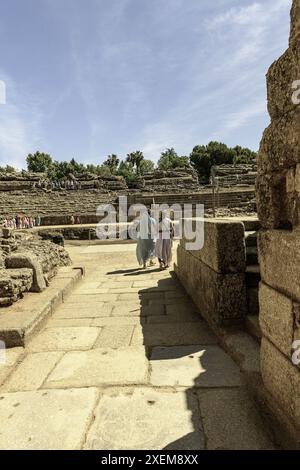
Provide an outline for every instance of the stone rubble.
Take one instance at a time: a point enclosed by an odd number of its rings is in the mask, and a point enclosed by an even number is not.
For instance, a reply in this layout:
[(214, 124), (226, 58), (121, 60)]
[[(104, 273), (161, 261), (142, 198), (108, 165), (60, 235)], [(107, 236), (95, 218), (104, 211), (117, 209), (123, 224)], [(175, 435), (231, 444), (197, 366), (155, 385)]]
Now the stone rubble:
[(12, 229), (2, 229), (0, 236), (0, 306), (8, 306), (15, 302), (22, 297), (25, 292), (40, 292), (44, 290), (56, 273), (59, 266), (68, 266), (71, 262), (70, 257), (63, 247), (55, 244), (47, 240), (43, 240), (37, 235), (30, 233), (19, 232), (15, 233)]

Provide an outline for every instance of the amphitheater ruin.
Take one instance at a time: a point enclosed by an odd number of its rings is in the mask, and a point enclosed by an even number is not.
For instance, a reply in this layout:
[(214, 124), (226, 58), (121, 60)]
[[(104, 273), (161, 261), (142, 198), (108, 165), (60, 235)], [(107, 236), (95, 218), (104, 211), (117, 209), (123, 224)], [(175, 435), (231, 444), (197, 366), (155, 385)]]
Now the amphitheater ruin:
[[(200, 186), (194, 170), (157, 171), (140, 178), (135, 187), (128, 188), (122, 177), (75, 176), (76, 189), (41, 186), (44, 175), (24, 172), (0, 176), (0, 222), (20, 214), (40, 218), (40, 225), (26, 230), (3, 227), (0, 240), (0, 419), (4, 426), (0, 430), (0, 449), (137, 449), (201, 450), (206, 449), (300, 449), (300, 240), (299, 236), (300, 200), (300, 108), (291, 101), (292, 84), (300, 75), (300, 0), (294, 0), (291, 15), (291, 32), (288, 50), (271, 67), (267, 75), (268, 107), (271, 123), (263, 135), (257, 165), (225, 165), (213, 167), (209, 186)], [(119, 196), (126, 196), (129, 204), (203, 204), (205, 209), (203, 221), (204, 245), (200, 250), (190, 250), (185, 236), (175, 242), (174, 265), (170, 270), (159, 270), (157, 265), (144, 270), (138, 269), (135, 258), (135, 243), (131, 240), (97, 240), (96, 227), (102, 221), (96, 211), (100, 204), (118, 204)]]

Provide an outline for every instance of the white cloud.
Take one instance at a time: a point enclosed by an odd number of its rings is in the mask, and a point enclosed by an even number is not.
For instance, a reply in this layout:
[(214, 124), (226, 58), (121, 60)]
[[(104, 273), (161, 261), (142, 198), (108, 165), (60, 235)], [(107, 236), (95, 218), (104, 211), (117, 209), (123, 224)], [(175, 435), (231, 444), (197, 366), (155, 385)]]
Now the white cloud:
[[(34, 99), (27, 96), (30, 102), (25, 102), (22, 93), (19, 94), (16, 86), (10, 78), (5, 76), (6, 89), (7, 95), (6, 104), (0, 106), (0, 163), (4, 165), (9, 164), (19, 169), (24, 168), (24, 158), (30, 152), (35, 150), (35, 146), (38, 145), (40, 138), (39, 129), (40, 115), (37, 111)], [(5, 77), (2, 72), (1, 76)]]

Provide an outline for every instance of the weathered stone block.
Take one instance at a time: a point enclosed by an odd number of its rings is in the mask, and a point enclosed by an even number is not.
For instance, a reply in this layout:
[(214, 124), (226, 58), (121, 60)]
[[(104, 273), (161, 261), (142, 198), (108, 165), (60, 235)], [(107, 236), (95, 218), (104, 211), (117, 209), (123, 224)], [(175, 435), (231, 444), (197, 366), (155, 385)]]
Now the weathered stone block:
[(291, 45), (299, 39), (300, 33), (300, 0), (294, 0), (291, 12), (291, 22), (292, 24), (290, 38), (290, 45)]
[(259, 292), (260, 310), (259, 319), (261, 328), (263, 335), (269, 339), (279, 350), (289, 358), (291, 357), (292, 351), (292, 344), (297, 334), (298, 329), (295, 322), (295, 310), (299, 308), (299, 304), (295, 304), (291, 299), (281, 294), (277, 291), (269, 287), (265, 284), (261, 283)]
[(41, 266), (37, 258), (31, 254), (27, 253), (21, 254), (23, 253), (16, 253), (6, 258), (5, 262), (7, 268), (29, 268), (33, 270), (33, 280), (31, 288), (31, 292), (42, 292), (46, 288), (46, 284)]
[[(204, 225), (204, 246), (199, 250), (194, 250), (190, 253), (218, 273), (240, 273), (245, 272), (245, 251), (244, 228), (243, 224), (239, 222), (209, 220), (203, 219), (202, 222)], [(189, 241), (183, 238), (182, 245), (184, 249), (186, 249), (186, 245)]]
[(296, 167), (295, 174), (295, 179), (294, 190), (298, 193), (300, 193), (300, 165), (299, 163)]
[(300, 372), (298, 368), (292, 364), (292, 361), (285, 356), (270, 342), (265, 338), (263, 337), (261, 347), (261, 368), (262, 376), (265, 386), (285, 412), (298, 428), (300, 429)]
[[(300, 105), (296, 105), (292, 103), (292, 81), (285, 85), (290, 88), (290, 101), (293, 108), (288, 114), (281, 115), (272, 121), (268, 128), (265, 131), (261, 142), (258, 160), (259, 165), (258, 170), (259, 174), (275, 172), (293, 167), (298, 163), (300, 163)], [(300, 79), (297, 76), (293, 80)]]
[(179, 246), (178, 249), (176, 273), (187, 291), (192, 298), (201, 313), (207, 321), (216, 324), (220, 324), (225, 323), (242, 318), (246, 312), (246, 298), (245, 277), (245, 273), (223, 274), (216, 272), (200, 260)]
[(275, 119), (283, 114), (287, 114), (295, 109), (295, 105), (292, 100), (292, 95), (294, 92), (292, 85), (294, 81), (299, 79), (300, 75), (300, 58), (298, 53), (299, 43), (299, 39), (275, 62), (272, 65), (269, 70), (267, 75), (268, 91), (268, 108), (270, 116)]
[(295, 191), (295, 168), (292, 168), (288, 170), (286, 176), (286, 187), (287, 193), (294, 193)]
[(299, 231), (295, 230), (291, 232), (283, 230), (267, 230), (260, 232), (258, 237), (259, 257), (260, 267), (262, 280), (267, 284), (273, 288), (300, 302), (300, 235)]
[(295, 187), (290, 173), (285, 171), (268, 174), (258, 176), (256, 184), (258, 209), (258, 214), (263, 228), (269, 229), (276, 228), (283, 228), (298, 225), (298, 217), (297, 196), (295, 191), (291, 191)]

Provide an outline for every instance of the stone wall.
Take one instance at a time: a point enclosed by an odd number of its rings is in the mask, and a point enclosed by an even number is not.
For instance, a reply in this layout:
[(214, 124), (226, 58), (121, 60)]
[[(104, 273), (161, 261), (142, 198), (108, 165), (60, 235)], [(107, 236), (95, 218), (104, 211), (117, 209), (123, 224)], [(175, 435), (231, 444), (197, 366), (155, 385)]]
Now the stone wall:
[(257, 163), (251, 164), (243, 164), (233, 165), (229, 164), (217, 165), (213, 166), (211, 170), (211, 174), (217, 187), (230, 187), (239, 186), (254, 187), (257, 175)]
[(261, 367), (263, 381), (275, 404), (290, 420), (300, 433), (300, 368), (292, 363), (292, 342), (300, 337), (300, 165), (300, 107), (292, 102), (292, 83), (296, 80), (300, 80), (300, 0), (294, 0), (292, 10), (292, 23), (289, 47), (279, 60), (272, 65), (267, 75), (268, 91), (268, 107), (271, 118), (271, 123), (264, 133), (260, 148), (258, 166), (257, 192), (258, 214), (263, 228), (259, 236), (258, 245), (262, 281), (260, 288), (260, 323), (263, 335), (261, 351)]
[(19, 232), (15, 233), (9, 229), (3, 229), (0, 235), (0, 307), (5, 307), (10, 305), (23, 297), (24, 292), (41, 292), (46, 288), (51, 280), (56, 274), (59, 266), (68, 266), (71, 262), (68, 254), (63, 247), (55, 244), (50, 241), (43, 240), (37, 235)]
[(200, 189), (199, 184), (197, 173), (194, 169), (178, 169), (176, 170), (170, 170), (166, 171), (160, 170), (156, 170), (151, 173), (143, 175), (140, 179), (138, 187), (144, 191), (142, 192), (173, 193), (183, 193), (181, 192), (189, 193), (197, 191)]
[(235, 222), (203, 219), (204, 231), (204, 247), (196, 251), (187, 249), (187, 241), (184, 237), (180, 242), (177, 254), (177, 263), (174, 270), (188, 293), (192, 298), (204, 318), (213, 326), (219, 326), (238, 322), (245, 317), (247, 311), (245, 273), (246, 268), (245, 245), (244, 227), (243, 223)]

